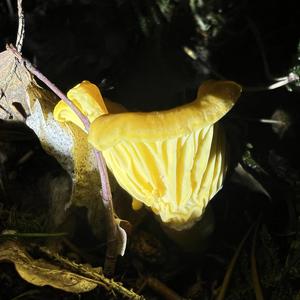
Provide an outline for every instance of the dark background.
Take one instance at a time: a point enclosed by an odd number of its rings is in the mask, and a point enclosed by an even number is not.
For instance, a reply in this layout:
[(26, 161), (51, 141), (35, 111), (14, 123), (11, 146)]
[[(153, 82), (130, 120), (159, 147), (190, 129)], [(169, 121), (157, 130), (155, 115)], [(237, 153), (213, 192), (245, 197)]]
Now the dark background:
[[(266, 299), (299, 299), (300, 273), (299, 255), (293, 256), (291, 252), (300, 241), (298, 232), (300, 211), (299, 198), (299, 92), (295, 86), (289, 92), (285, 87), (272, 91), (249, 92), (247, 88), (266, 86), (274, 82), (268, 76), (263, 60), (263, 55), (273, 77), (286, 76), (291, 68), (299, 64), (300, 2), (296, 0), (276, 1), (210, 0), (192, 10), (190, 1), (146, 0), (57, 1), (27, 0), (23, 3), (25, 15), (25, 35), (23, 54), (31, 61), (51, 80), (65, 92), (82, 80), (89, 80), (99, 85), (104, 95), (114, 101), (121, 103), (129, 109), (147, 111), (165, 109), (191, 101), (199, 84), (205, 79), (221, 77), (239, 82), (245, 90), (234, 110), (227, 117), (227, 133), (231, 140), (235, 159), (244, 163), (244, 167), (265, 187), (272, 197), (271, 203), (247, 182), (234, 183), (229, 181), (220, 195), (212, 203), (216, 216), (216, 231), (212, 242), (204, 256), (190, 256), (169, 245), (162, 233), (159, 237), (160, 241), (167, 244), (166, 251), (175, 251), (163, 269), (142, 257), (136, 259), (133, 250), (120, 264), (116, 279), (122, 278), (127, 286), (137, 289), (139, 285), (139, 269), (166, 282), (180, 294), (192, 299), (212, 299), (216, 287), (220, 286), (229, 261), (244, 233), (262, 212), (262, 225), (260, 230), (258, 251), (261, 280)], [(251, 243), (249, 243), (239, 262), (226, 299), (255, 299), (251, 282), (249, 264)], [(0, 46), (4, 51), (6, 43), (15, 41), (17, 29), (16, 3), (2, 0), (0, 4)], [(18, 185), (26, 185), (27, 193), (32, 193), (29, 187), (34, 185), (35, 178), (41, 174), (48, 158), (41, 152), (21, 168), (16, 168)], [(0, 299), (9, 299), (33, 288), (21, 281), (8, 265), (0, 265), (3, 275)], [(76, 295), (71, 295), (45, 287), (35, 296), (30, 296), (23, 299), (54, 299), (78, 299)], [(16, 153), (9, 153), (10, 160), (5, 166), (5, 171), (15, 168), (12, 162), (18, 155), (19, 143), (12, 141)], [(259, 122), (260, 118), (286, 121), (286, 126), (277, 126)], [(83, 295), (81, 299), (97, 299), (103, 296), (101, 289)], [(187, 46), (195, 52), (196, 60), (192, 59), (182, 50)], [(197, 17), (210, 26), (210, 30), (202, 30), (196, 21)], [(252, 165), (240, 155), (247, 150), (251, 152)], [(285, 268), (288, 257), (294, 259), (293, 272)], [(149, 299), (162, 299), (150, 290), (146, 289), (145, 294)], [(21, 143), (23, 148), (37, 147), (36, 142)], [(153, 228), (146, 224), (142, 229), (151, 234)], [(50, 162), (47, 167), (54, 167)], [(8, 2), (13, 6), (11, 11)]]

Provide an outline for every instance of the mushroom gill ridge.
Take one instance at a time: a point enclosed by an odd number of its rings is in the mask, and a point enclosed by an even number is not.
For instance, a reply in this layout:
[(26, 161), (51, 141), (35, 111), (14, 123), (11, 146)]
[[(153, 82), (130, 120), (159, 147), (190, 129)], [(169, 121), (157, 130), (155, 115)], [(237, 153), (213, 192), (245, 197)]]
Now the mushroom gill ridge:
[(161, 141), (147, 143), (141, 142), (123, 142), (102, 152), (109, 168), (113, 173), (119, 184), (135, 199), (140, 201), (158, 215), (163, 223), (177, 230), (187, 229), (200, 219), (208, 202), (221, 189), (227, 168), (227, 159), (225, 137), (222, 129), (219, 125), (215, 124), (196, 131), (191, 134)]

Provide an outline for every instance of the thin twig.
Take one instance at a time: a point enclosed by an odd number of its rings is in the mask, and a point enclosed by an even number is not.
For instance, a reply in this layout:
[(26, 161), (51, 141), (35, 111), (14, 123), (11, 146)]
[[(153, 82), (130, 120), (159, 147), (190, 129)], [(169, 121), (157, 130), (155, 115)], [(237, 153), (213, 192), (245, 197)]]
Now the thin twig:
[(287, 76), (279, 78), (281, 79), (269, 85), (265, 86), (250, 87), (246, 86), (243, 87), (243, 90), (247, 92), (258, 92), (272, 90), (286, 86), (286, 85), (294, 82), (299, 80), (300, 79), (298, 75), (294, 73), (291, 73)]
[(117, 282), (112, 279), (108, 278), (100, 272), (97, 272), (93, 269), (85, 265), (79, 264), (73, 261), (71, 261), (58, 254), (51, 251), (45, 247), (39, 247), (40, 250), (51, 258), (55, 259), (63, 265), (69, 267), (73, 271), (83, 276), (87, 279), (92, 279), (96, 283), (100, 285), (110, 292), (115, 294), (117, 293), (124, 297), (125, 297), (131, 300), (145, 300), (144, 297), (137, 294), (133, 291), (128, 289), (122, 285), (122, 283)]
[(0, 233), (0, 238), (12, 238), (12, 237), (16, 238), (20, 237), (21, 238), (42, 238), (55, 237), (59, 237), (66, 236), (69, 234), (65, 232), (49, 233), (40, 233), (36, 232), (30, 233), (23, 232), (25, 233), (19, 232), (15, 232), (17, 233)]
[(233, 114), (228, 117), (231, 119), (237, 119), (250, 122), (255, 122), (265, 124), (274, 124), (282, 126), (286, 125), (286, 122), (279, 120), (270, 119), (260, 118), (253, 118), (245, 116), (239, 115), (235, 115)]
[(104, 207), (105, 216), (108, 235), (107, 238), (107, 248), (105, 261), (104, 266), (104, 271), (107, 276), (112, 276), (115, 271), (116, 261), (118, 253), (117, 252), (117, 245), (118, 241), (117, 239), (118, 229), (115, 222), (113, 209), (111, 189), (108, 179), (108, 175), (107, 170), (103, 156), (99, 151), (94, 150), (94, 154), (96, 159), (102, 184), (102, 199)]
[(16, 43), (16, 47), (17, 51), (21, 53), (22, 51), (23, 42), (25, 34), (25, 21), (24, 14), (22, 6), (22, 0), (18, 0), (17, 2), (18, 10), (18, 21), (19, 19), (18, 25), (18, 29)]
[[(110, 276), (114, 273), (117, 256), (117, 242), (118, 242), (117, 238), (118, 228), (114, 218), (113, 209), (112, 198), (108, 175), (106, 166), (105, 161), (101, 153), (94, 149), (95, 158), (97, 162), (99, 172), (101, 180), (102, 190), (102, 199), (105, 210), (106, 223), (107, 235), (107, 246), (105, 263), (104, 268), (104, 272)], [(74, 105), (72, 101), (68, 99), (66, 95), (55, 85), (38, 70), (27, 60), (23, 58), (21, 54), (11, 45), (7, 45), (7, 49), (11, 50), (14, 55), (19, 59), (20, 63), (23, 63), (26, 68), (34, 75), (38, 78), (56, 94), (60, 98), (68, 105), (79, 118), (84, 125), (86, 132), (89, 132), (90, 124), (88, 118)]]
[(31, 297), (36, 298), (33, 296), (38, 296), (36, 295), (41, 294), (41, 290), (37, 289), (32, 289), (22, 293), (15, 297), (10, 299), (10, 300), (14, 300), (25, 299), (25, 295), (27, 299), (28, 297), (28, 295), (30, 299)]
[(256, 224), (256, 221), (255, 223), (251, 225), (251, 226), (244, 236), (240, 243), (231, 260), (229, 264), (224, 278), (216, 300), (224, 300), (227, 289), (236, 263), (240, 253), (243, 247), (251, 232)]
[(267, 59), (265, 50), (263, 42), (259, 31), (257, 27), (253, 21), (249, 18), (247, 18), (247, 21), (256, 41), (258, 47), (260, 51), (260, 53), (262, 60), (265, 73), (266, 76), (268, 80), (273, 80), (277, 81), (277, 78), (273, 78), (275, 77), (271, 74), (269, 66)]
[(258, 275), (256, 259), (255, 255), (256, 247), (257, 234), (260, 223), (261, 222), (257, 222), (257, 224), (254, 233), (251, 250), (251, 273), (252, 281), (255, 293), (256, 299), (257, 300), (264, 300), (264, 298), (262, 290), (259, 279), (259, 275)]

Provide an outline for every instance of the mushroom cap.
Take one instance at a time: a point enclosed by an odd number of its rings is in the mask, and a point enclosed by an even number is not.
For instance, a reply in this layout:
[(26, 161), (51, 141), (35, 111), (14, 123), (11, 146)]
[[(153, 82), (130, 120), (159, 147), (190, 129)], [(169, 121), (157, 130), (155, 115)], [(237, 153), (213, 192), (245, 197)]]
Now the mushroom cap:
[(220, 125), (215, 123), (230, 110), (237, 100), (241, 92), (241, 87), (236, 83), (229, 81), (207, 81), (201, 85), (198, 91), (196, 100), (190, 103), (167, 111), (144, 113), (124, 113), (104, 115), (97, 118), (91, 125), (88, 137), (89, 142), (97, 149), (102, 151), (107, 164), (121, 186), (136, 199), (152, 209), (165, 224), (177, 230), (181, 230), (189, 228), (200, 219), (207, 204), (222, 186), (228, 164), (228, 158), (225, 135)]
[(196, 99), (192, 102), (169, 110), (144, 113), (145, 112), (128, 112), (120, 114), (110, 114), (97, 118), (91, 125), (89, 133), (89, 142), (96, 148), (101, 151), (111, 147), (122, 141), (143, 141), (148, 142), (168, 139), (189, 134), (197, 130), (213, 124), (225, 115), (233, 106), (239, 97), (241, 92), (241, 87), (233, 81), (218, 81), (210, 80), (203, 83), (198, 90)]
[[(73, 88), (67, 92), (67, 96), (77, 107), (84, 115), (88, 117), (89, 121), (92, 122), (98, 117), (103, 114), (107, 114), (108, 112), (101, 94), (97, 86), (86, 80), (84, 80)], [(54, 109), (53, 114), (55, 119), (60, 122), (65, 122), (70, 121), (77, 125), (83, 130), (85, 129), (83, 124), (79, 118), (69, 107), (65, 102), (61, 100), (57, 104)]]
[[(87, 116), (90, 122), (92, 122), (98, 117), (109, 112), (112, 113), (116, 113), (125, 112), (126, 110), (123, 106), (117, 103), (111, 101), (107, 99), (104, 100), (100, 92), (100, 91), (96, 85), (86, 80), (84, 80), (68, 91), (67, 96), (85, 116)], [(73, 111), (62, 99), (56, 105), (53, 111), (53, 115), (55, 120), (61, 122), (72, 122), (85, 131), (84, 125), (77, 115)]]

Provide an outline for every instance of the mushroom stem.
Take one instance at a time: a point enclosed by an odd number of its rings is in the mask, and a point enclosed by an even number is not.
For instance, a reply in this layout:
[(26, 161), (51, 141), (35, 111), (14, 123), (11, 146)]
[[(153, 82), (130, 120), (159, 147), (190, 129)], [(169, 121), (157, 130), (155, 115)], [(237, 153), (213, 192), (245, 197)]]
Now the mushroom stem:
[[(102, 191), (102, 199), (104, 207), (105, 218), (106, 222), (107, 240), (107, 245), (106, 256), (104, 264), (104, 271), (107, 275), (112, 276), (114, 272), (118, 253), (117, 246), (117, 225), (115, 221), (113, 210), (112, 196), (109, 181), (109, 179), (106, 166), (105, 161), (101, 153), (94, 148), (94, 153), (98, 168), (101, 181)], [(20, 62), (34, 75), (39, 79), (49, 88), (70, 107), (83, 123), (86, 131), (88, 132), (90, 127), (90, 123), (88, 119), (67, 97), (62, 91), (45, 76), (30, 63), (27, 59), (23, 58), (20, 52), (12, 45), (7, 45), (7, 49), (11, 51)]]

